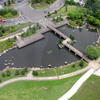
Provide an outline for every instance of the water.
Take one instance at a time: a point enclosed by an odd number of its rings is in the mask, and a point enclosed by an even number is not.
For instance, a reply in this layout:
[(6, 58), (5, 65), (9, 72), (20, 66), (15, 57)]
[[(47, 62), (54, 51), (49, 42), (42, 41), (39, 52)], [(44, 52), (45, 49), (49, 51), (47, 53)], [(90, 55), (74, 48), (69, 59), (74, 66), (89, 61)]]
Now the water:
[[(42, 40), (25, 47), (20, 49), (17, 48), (9, 51), (5, 54), (0, 57), (0, 69), (4, 69), (6, 67), (38, 67), (42, 66), (47, 68), (50, 63), (53, 67), (57, 67), (65, 64), (63, 63), (66, 62), (70, 63), (74, 61), (76, 61), (80, 59), (79, 57), (75, 56), (75, 54), (69, 51), (67, 48), (59, 49), (57, 43), (58, 45), (59, 37), (55, 35), (54, 34), (53, 32), (49, 32), (45, 34), (45, 39)], [(97, 41), (98, 35), (96, 32), (90, 32), (85, 29), (84, 28), (81, 32), (77, 29), (74, 29), (70, 28), (68, 26), (64, 26), (59, 28), (59, 30), (63, 32), (65, 34), (70, 35), (70, 33), (75, 35), (75, 38), (77, 41), (78, 42), (73, 45), (85, 54), (85, 49), (87, 46), (88, 45), (92, 44)]]

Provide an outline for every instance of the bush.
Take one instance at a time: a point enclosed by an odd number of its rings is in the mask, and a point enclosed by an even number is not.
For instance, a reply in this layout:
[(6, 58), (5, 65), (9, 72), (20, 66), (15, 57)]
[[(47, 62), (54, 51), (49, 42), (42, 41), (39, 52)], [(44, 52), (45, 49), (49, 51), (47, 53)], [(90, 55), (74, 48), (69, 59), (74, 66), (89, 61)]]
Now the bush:
[(16, 70), (15, 73), (15, 75), (20, 75), (20, 74), (19, 70)]
[(38, 72), (37, 71), (33, 71), (32, 74), (34, 76), (38, 76)]
[(0, 9), (0, 16), (4, 17), (8, 17), (6, 18), (10, 17), (15, 16), (19, 13), (15, 10), (10, 8), (3, 8), (5, 9)]
[(6, 75), (3, 71), (2, 73), (2, 77), (6, 77)]
[(28, 68), (25, 68), (23, 69), (25, 73), (28, 72)]
[(74, 35), (70, 34), (70, 38), (73, 42), (75, 39)]
[(11, 72), (8, 70), (7, 69), (6, 74), (7, 76), (11, 76)]
[(89, 58), (93, 60), (93, 59), (97, 59), (99, 56), (99, 52), (100, 52), (96, 47), (92, 46), (88, 46), (86, 49), (86, 52)]
[(71, 66), (74, 68), (77, 66), (74, 64)]
[(0, 79), (0, 84), (2, 81), (2, 79)]
[(21, 72), (21, 75), (25, 75), (25, 71), (23, 69)]
[(84, 61), (82, 60), (79, 65), (81, 66), (79, 67), (84, 67)]

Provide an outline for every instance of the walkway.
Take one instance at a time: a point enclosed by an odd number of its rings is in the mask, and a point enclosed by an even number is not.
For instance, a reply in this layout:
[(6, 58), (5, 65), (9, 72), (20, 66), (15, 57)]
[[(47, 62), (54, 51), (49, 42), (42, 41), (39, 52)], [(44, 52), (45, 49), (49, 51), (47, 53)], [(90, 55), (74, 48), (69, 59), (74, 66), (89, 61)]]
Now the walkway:
[(66, 74), (59, 76), (45, 77), (34, 77), (31, 75), (32, 73), (31, 71), (26, 77), (22, 77), (11, 79), (0, 84), (0, 88), (4, 87), (5, 85), (10, 84), (14, 82), (23, 81), (32, 80), (30, 81), (36, 80), (34, 81), (39, 81), (43, 80), (41, 81), (50, 80), (55, 80), (62, 79), (74, 76), (79, 74), (85, 72), (90, 69), (90, 66), (87, 66), (87, 67), (81, 70), (78, 70), (78, 71), (67, 74)]
[[(89, 66), (91, 66), (91, 69), (90, 69), (77, 81), (67, 93), (64, 94), (66, 95), (64, 95), (60, 98), (57, 100), (68, 100), (74, 95), (75, 95), (80, 88), (89, 77), (96, 71), (100, 68), (100, 61), (98, 64), (98, 61), (94, 61), (94, 62), (89, 63)], [(98, 58), (98, 60), (99, 60), (99, 59)]]
[[(70, 44), (68, 42), (72, 41), (71, 40), (68, 36), (64, 34), (57, 29), (56, 30), (55, 26), (49, 24), (48, 26), (47, 24), (47, 27), (54, 31), (54, 32), (64, 39), (65, 39), (63, 42), (64, 45), (68, 48), (69, 48), (69, 50), (73, 51), (73, 52), (83, 59), (87, 62), (88, 62), (92, 61), (89, 59), (81, 52)], [(67, 41), (67, 42), (66, 43), (66, 41)]]
[(24, 39), (23, 40), (20, 36), (16, 36), (19, 37), (17, 39), (19, 40), (15, 43), (19, 49), (20, 48), (21, 48), (35, 42), (40, 40), (44, 38), (44, 36), (42, 34), (38, 33), (37, 34), (33, 34), (33, 35)]

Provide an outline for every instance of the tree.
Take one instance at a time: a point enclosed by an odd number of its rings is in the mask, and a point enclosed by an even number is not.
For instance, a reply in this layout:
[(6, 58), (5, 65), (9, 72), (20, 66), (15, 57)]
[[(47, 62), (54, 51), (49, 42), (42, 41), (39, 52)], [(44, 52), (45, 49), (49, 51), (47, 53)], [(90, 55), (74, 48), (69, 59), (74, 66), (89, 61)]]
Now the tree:
[(4, 6), (7, 6), (7, 4), (8, 3), (4, 2)]
[(33, 71), (32, 74), (34, 76), (38, 76), (38, 72), (37, 71)]
[(27, 67), (23, 69), (25, 73), (28, 72), (28, 68)]
[(74, 35), (70, 34), (70, 38), (73, 42), (75, 39)]
[(5, 77), (6, 76), (4, 72), (2, 72), (2, 77)]
[(15, 3), (15, 1), (13, 0), (10, 1), (13, 3)]
[(80, 63), (80, 67), (84, 67), (84, 62), (83, 59)]
[(16, 70), (15, 73), (15, 75), (19, 75), (20, 74), (19, 70)]
[(11, 2), (12, 1), (8, 0), (8, 4), (10, 7), (11, 3)]
[(7, 76), (11, 76), (11, 72), (8, 70), (7, 69), (6, 74)]
[(74, 64), (71, 66), (74, 68), (77, 66)]
[(1, 84), (2, 80), (0, 77), (0, 82)]
[(89, 46), (86, 48), (86, 52), (89, 58), (93, 60), (93, 59), (97, 59), (98, 57), (98, 52), (96, 48), (97, 47), (92, 46)]
[(25, 75), (25, 71), (23, 69), (21, 72), (21, 75)]

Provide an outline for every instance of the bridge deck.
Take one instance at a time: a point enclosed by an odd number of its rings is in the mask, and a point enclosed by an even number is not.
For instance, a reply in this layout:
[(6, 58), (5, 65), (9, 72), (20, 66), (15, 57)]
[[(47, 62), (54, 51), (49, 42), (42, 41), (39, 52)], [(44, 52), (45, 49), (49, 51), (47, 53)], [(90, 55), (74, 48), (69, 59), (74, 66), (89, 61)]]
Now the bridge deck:
[(24, 39), (19, 38), (17, 42), (15, 43), (19, 49), (20, 48), (21, 48), (28, 45), (32, 43), (40, 40), (44, 38), (44, 36), (43, 35), (38, 33), (38, 34), (33, 35)]
[(54, 27), (50, 25), (47, 26), (47, 27), (54, 31), (55, 32), (57, 32), (55, 33), (61, 36), (61, 37), (65, 39), (70, 38), (68, 37), (58, 30)]
[[(48, 25), (48, 29), (49, 28), (61, 36), (61, 37), (65, 39), (63, 42), (64, 45), (71, 50), (76, 54), (86, 61), (89, 62), (91, 61), (81, 52), (74, 47), (68, 43), (68, 41), (71, 39), (65, 35), (54, 27), (50, 25)], [(67, 39), (67, 42), (66, 41)]]
[(76, 53), (74, 54), (76, 54), (86, 61), (89, 62), (91, 61), (81, 52), (71, 45), (66, 42), (67, 43), (63, 42), (64, 45), (68, 48), (74, 52)]

